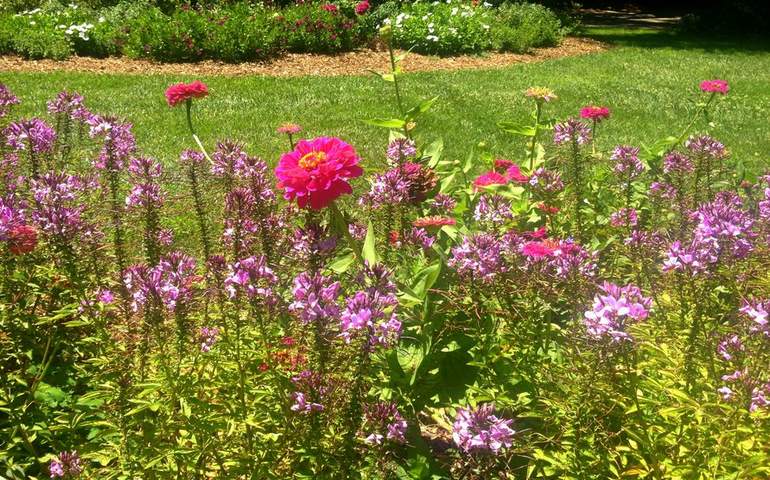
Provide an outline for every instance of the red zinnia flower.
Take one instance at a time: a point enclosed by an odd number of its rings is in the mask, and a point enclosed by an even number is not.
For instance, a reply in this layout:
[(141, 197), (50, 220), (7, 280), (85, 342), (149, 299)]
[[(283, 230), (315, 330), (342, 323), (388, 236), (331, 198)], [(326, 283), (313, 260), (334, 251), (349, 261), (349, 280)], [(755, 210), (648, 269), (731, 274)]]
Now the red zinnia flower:
[(37, 231), (34, 227), (27, 225), (21, 225), (13, 228), (8, 232), (7, 239), (8, 248), (11, 253), (15, 255), (20, 255), (32, 252), (37, 247)]
[(396, 246), (399, 244), (399, 240), (400, 236), (398, 232), (394, 230), (389, 232), (388, 237), (389, 244)]
[(196, 98), (201, 98), (205, 97), (209, 94), (207, 85), (198, 80), (196, 80), (189, 84), (181, 83), (172, 85), (166, 90), (165, 95), (170, 108), (178, 104)]
[(497, 172), (493, 171), (489, 171), (482, 174), (477, 177), (473, 182), (474, 190), (478, 190), (481, 187), (492, 185), (504, 185), (508, 183), (509, 179), (501, 174)]
[(335, 13), (338, 11), (338, 7), (337, 6), (332, 4), (327, 3), (323, 5), (322, 6), (321, 8), (326, 11), (333, 13)]
[(284, 190), (284, 197), (288, 200), (296, 200), (299, 207), (304, 208), (309, 204), (310, 208), (318, 210), (330, 205), (335, 199), (344, 194), (353, 193), (348, 180), (362, 175), (363, 171), (358, 165), (360, 158), (353, 147), (340, 139), (333, 137), (321, 137), (311, 140), (300, 140), (293, 151), (283, 154), (275, 171), (278, 181), (278, 187)]
[(705, 80), (700, 83), (700, 89), (704, 92), (726, 94), (729, 90), (729, 86), (727, 81), (723, 80), (716, 79), (714, 80)]
[(355, 7), (355, 13), (358, 15), (362, 15), (366, 13), (369, 10), (370, 6), (369, 2), (367, 0), (363, 0), (358, 3)]
[(434, 216), (429, 216), (414, 220), (412, 224), (415, 227), (421, 228), (432, 227), (439, 227), (456, 224), (456, 220), (450, 217)]
[(547, 230), (545, 226), (542, 226), (536, 230), (528, 232), (524, 232), (522, 236), (529, 238), (533, 240), (536, 240), (547, 237)]
[(594, 106), (592, 105), (584, 107), (580, 110), (580, 114), (581, 118), (588, 119), (599, 122), (610, 117), (610, 112), (609, 108), (601, 106)]

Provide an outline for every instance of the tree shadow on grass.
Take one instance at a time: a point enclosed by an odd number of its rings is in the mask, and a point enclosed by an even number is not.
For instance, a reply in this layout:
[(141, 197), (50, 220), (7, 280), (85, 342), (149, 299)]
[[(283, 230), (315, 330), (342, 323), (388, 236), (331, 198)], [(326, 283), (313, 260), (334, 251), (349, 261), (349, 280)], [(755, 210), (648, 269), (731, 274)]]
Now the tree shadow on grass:
[(701, 50), (709, 52), (734, 53), (770, 52), (770, 38), (762, 36), (737, 35), (711, 36), (681, 32), (671, 29), (608, 27), (590, 27), (583, 29), (578, 33), (582, 36), (598, 40), (615, 45), (642, 48), (666, 48), (688, 50)]

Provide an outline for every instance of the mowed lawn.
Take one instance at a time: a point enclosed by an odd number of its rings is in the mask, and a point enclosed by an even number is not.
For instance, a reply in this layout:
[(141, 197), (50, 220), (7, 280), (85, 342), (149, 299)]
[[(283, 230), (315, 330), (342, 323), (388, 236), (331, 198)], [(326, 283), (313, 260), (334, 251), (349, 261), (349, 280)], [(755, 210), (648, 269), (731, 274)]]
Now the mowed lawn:
[[(448, 158), (464, 158), (471, 146), (483, 140), (497, 156), (522, 159), (523, 141), (497, 129), (497, 120), (529, 121), (531, 105), (522, 93), (527, 87), (536, 85), (552, 87), (560, 97), (547, 111), (558, 119), (577, 114), (579, 107), (591, 103), (606, 105), (612, 109), (612, 118), (601, 125), (599, 144), (606, 148), (618, 143), (649, 144), (662, 137), (679, 133), (704, 95), (697, 90), (700, 80), (718, 78), (729, 80), (732, 91), (713, 110), (710, 124), (700, 119), (696, 125), (726, 143), (734, 158), (756, 171), (766, 163), (770, 154), (770, 42), (701, 40), (656, 31), (609, 28), (587, 30), (588, 35), (615, 43), (607, 52), (530, 64), (513, 65), (505, 69), (407, 74), (403, 78), (403, 87), (410, 102), (436, 95), (440, 97), (434, 109), (419, 123), (418, 137), (427, 140), (443, 137)], [(274, 163), (286, 146), (286, 139), (274, 133), (276, 126), (288, 120), (302, 124), (307, 136), (336, 135), (357, 146), (369, 166), (381, 165), (388, 131), (364, 124), (362, 119), (393, 116), (395, 109), (391, 87), (372, 75), (349, 77), (307, 77), (291, 78), (202, 76), (211, 89), (211, 97), (196, 103), (196, 121), (201, 138), (210, 145), (218, 139), (234, 138), (245, 142), (248, 151)], [(169, 110), (162, 92), (170, 83), (193, 80), (191, 76), (86, 74), (61, 72), (53, 74), (0, 72), (0, 79), (22, 98), (21, 115), (42, 115), (47, 100), (63, 89), (80, 91), (92, 111), (117, 114), (133, 122), (142, 151), (171, 165), (182, 149), (194, 146), (186, 132), (183, 108)]]

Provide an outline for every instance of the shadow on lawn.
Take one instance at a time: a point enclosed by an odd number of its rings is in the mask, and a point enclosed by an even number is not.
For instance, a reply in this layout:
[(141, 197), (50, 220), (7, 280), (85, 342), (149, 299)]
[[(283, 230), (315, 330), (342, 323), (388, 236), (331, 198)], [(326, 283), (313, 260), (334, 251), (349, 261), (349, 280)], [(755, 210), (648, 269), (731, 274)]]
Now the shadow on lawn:
[(733, 53), (770, 52), (770, 38), (762, 36), (706, 36), (702, 34), (689, 34), (667, 29), (642, 28), (604, 27), (589, 27), (582, 30), (579, 35), (616, 45), (643, 48), (667, 48), (689, 50), (703, 50), (709, 52)]

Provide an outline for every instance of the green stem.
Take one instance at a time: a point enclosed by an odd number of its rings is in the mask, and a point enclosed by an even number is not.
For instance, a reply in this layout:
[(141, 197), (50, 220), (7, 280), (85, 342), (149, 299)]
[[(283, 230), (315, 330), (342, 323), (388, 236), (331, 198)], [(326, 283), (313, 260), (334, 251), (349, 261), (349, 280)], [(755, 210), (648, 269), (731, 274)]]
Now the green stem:
[(706, 111), (716, 96), (716, 92), (712, 92), (712, 93), (707, 102), (698, 110), (680, 135), (672, 146), (670, 147), (669, 151), (675, 149), (685, 138), (697, 119), (702, 113)]
[(191, 113), (192, 100), (188, 99), (185, 104), (186, 108), (186, 118), (188, 127), (193, 138), (196, 143), (201, 151), (204, 155), (207, 160), (211, 163), (212, 161), (210, 157), (202, 143), (197, 135), (193, 126), (192, 120)]
[(534, 164), (536, 152), (535, 148), (540, 127), (540, 121), (542, 113), (542, 104), (539, 100), (536, 104), (536, 119), (534, 129), (535, 129), (532, 138), (530, 149), (529, 167), (530, 175), (534, 170)]

